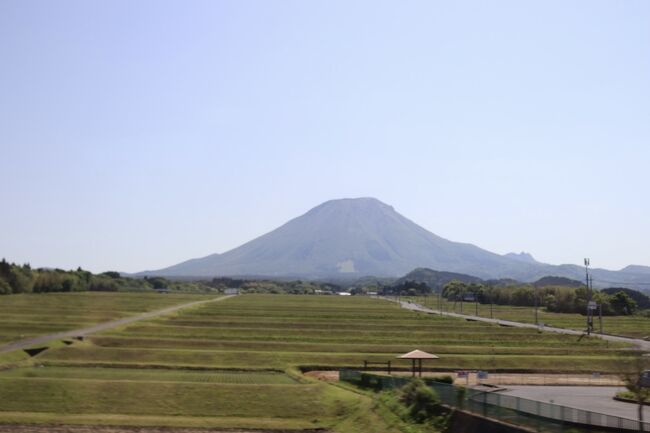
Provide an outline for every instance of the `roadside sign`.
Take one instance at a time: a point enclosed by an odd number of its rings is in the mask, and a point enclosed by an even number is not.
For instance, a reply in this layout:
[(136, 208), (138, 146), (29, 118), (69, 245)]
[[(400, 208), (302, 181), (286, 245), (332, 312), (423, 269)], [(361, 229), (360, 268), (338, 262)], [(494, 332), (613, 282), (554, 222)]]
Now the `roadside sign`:
[(588, 304), (588, 309), (591, 310), (596, 310), (597, 308), (597, 303), (594, 301), (589, 301)]

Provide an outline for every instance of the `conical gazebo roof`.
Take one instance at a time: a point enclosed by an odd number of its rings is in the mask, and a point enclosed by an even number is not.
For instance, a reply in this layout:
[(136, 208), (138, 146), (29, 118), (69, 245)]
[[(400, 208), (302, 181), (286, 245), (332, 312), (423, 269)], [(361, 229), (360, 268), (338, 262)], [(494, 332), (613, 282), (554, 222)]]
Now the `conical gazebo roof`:
[(439, 359), (439, 357), (433, 354), (428, 353), (420, 350), (413, 350), (413, 351), (397, 357), (397, 358), (404, 359)]

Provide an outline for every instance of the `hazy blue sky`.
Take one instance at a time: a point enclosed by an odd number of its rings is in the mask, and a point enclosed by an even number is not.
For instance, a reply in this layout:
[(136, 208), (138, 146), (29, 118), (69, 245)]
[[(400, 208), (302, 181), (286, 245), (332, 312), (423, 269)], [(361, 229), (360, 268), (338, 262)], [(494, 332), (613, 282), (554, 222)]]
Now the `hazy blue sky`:
[(587, 255), (597, 267), (619, 268), (630, 263), (650, 265), (650, 1), (396, 1), (392, 2), (314, 1), (0, 1), (0, 257), (37, 266), (133, 271), (163, 267), (193, 257), (227, 250), (272, 229), (327, 199), (374, 195), (425, 228), (448, 239), (469, 242), (499, 253), (524, 250), (549, 263), (579, 263)]

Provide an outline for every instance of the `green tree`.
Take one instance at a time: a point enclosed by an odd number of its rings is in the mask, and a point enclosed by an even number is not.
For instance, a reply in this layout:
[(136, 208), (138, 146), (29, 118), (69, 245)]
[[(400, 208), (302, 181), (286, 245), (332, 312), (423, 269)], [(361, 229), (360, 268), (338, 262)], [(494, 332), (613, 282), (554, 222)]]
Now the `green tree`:
[(444, 285), (443, 290), (443, 296), (448, 299), (459, 300), (464, 296), (467, 291), (468, 287), (466, 284), (458, 280), (453, 280)]
[(0, 278), (0, 295), (7, 295), (12, 293), (12, 290), (10, 285), (5, 280)]
[(637, 304), (626, 292), (620, 291), (611, 296), (610, 301), (611, 306), (615, 313), (621, 315), (630, 315), (634, 313), (637, 308)]
[(458, 280), (452, 280), (446, 284), (443, 288), (443, 296), (448, 299), (452, 299), (454, 301), (453, 308), (455, 312), (457, 301), (460, 301), (460, 307), (461, 314), (463, 311), (463, 303), (464, 297), (468, 289), (468, 285)]
[(35, 280), (32, 272), (30, 268), (15, 266), (15, 265), (11, 267), (10, 275), (8, 281), (9, 284), (12, 288), (12, 293), (28, 293), (32, 292)]

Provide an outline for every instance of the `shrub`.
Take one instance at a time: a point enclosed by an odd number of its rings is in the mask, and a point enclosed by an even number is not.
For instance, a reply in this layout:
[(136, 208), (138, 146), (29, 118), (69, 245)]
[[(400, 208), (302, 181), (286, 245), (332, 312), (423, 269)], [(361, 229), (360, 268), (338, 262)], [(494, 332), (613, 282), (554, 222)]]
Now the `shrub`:
[(418, 423), (422, 423), (434, 417), (436, 413), (436, 407), (440, 402), (437, 394), (420, 379), (416, 379), (405, 385), (401, 390), (400, 400), (408, 409), (409, 414), (412, 419)]

